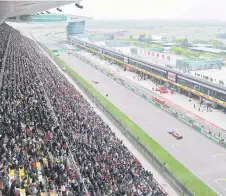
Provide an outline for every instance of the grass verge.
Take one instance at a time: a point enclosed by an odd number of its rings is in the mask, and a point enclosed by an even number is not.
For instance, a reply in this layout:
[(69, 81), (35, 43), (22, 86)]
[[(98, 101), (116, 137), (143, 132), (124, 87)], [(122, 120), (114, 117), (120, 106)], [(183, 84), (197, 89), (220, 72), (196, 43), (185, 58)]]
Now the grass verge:
[(105, 96), (100, 93), (74, 70), (69, 66), (59, 57), (53, 54), (55, 57), (56, 61), (64, 66), (66, 70), (70, 72), (72, 76), (76, 78), (92, 95), (96, 97), (97, 101), (106, 106), (108, 110), (113, 116), (121, 121), (135, 137), (139, 137), (139, 141), (152, 153), (162, 162), (166, 162), (166, 167), (177, 177), (179, 181), (185, 185), (190, 191), (193, 195), (198, 196), (216, 196), (217, 194), (201, 180), (195, 175), (185, 167), (170, 154), (159, 144), (149, 135), (136, 124), (127, 116), (112, 104)]

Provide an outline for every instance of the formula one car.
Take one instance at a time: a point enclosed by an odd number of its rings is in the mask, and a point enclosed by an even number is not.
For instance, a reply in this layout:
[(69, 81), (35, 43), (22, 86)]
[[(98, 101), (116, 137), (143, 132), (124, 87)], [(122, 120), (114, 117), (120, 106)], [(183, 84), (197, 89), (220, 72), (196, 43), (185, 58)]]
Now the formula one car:
[(173, 132), (167, 132), (176, 138), (177, 140), (178, 138), (178, 140), (183, 138), (180, 134), (175, 131), (171, 131)]
[(99, 82), (97, 81), (91, 81), (95, 84), (99, 84)]

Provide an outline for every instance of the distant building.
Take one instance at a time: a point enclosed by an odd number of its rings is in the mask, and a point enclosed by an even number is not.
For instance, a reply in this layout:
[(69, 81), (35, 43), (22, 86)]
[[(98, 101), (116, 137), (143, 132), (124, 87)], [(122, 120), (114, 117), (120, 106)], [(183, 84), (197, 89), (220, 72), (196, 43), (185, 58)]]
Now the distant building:
[(175, 43), (169, 42), (170, 43), (166, 42), (161, 44), (163, 45), (161, 46), (166, 47), (179, 46), (181, 45), (179, 43)]
[(135, 47), (131, 47), (130, 50), (130, 54), (133, 56), (137, 56), (137, 48)]
[(161, 41), (166, 40), (166, 37), (163, 35), (151, 35), (151, 39), (154, 41)]
[(106, 42), (104, 41), (108, 39), (103, 35), (94, 35), (96, 36), (91, 35), (89, 38), (90, 41), (93, 42)]
[(166, 47), (179, 46), (181, 45), (179, 43), (175, 43), (162, 41), (151, 41), (152, 44), (157, 44), (161, 45), (166, 48)]
[(94, 44), (101, 47), (105, 47), (106, 45), (105, 46), (105, 41), (94, 41), (96, 42), (91, 42)]
[(218, 69), (222, 67), (223, 65), (223, 60), (219, 59), (177, 59), (176, 65), (176, 69), (177, 68), (181, 70), (186, 72), (189, 71), (199, 70), (212, 69)]
[(226, 33), (220, 33), (216, 35), (216, 38), (219, 39), (226, 39)]
[(141, 57), (141, 58), (150, 62), (162, 65), (166, 67), (174, 68), (179, 69), (183, 72), (185, 72), (195, 70), (214, 69), (222, 67), (224, 62), (220, 59), (185, 59), (185, 58), (178, 55), (171, 54), (169, 53), (165, 53), (162, 51), (155, 51), (152, 49), (141, 48), (137, 48), (137, 51), (133, 51), (134, 53), (137, 52), (137, 56)]
[(176, 65), (177, 59), (182, 59), (184, 58), (177, 55), (166, 53), (165, 53), (161, 51), (155, 51), (151, 49), (141, 48), (137, 48), (137, 55), (145, 60), (153, 63), (160, 64), (167, 67), (174, 68)]
[(121, 47), (111, 47), (111, 49), (122, 54), (131, 55), (131, 46), (125, 46)]
[(114, 33), (115, 38), (129, 38), (131, 34), (130, 33), (128, 30), (123, 30), (125, 31), (118, 31)]
[(165, 49), (162, 47), (154, 47), (156, 48), (152, 47), (151, 48), (147, 48), (150, 50), (155, 52), (159, 52), (163, 53)]
[(83, 34), (79, 34), (75, 36), (76, 38), (81, 39), (87, 38), (87, 39), (91, 36), (89, 34), (85, 33)]
[(226, 53), (226, 50), (217, 49), (213, 48), (205, 47), (189, 47), (189, 49), (193, 51), (204, 52), (214, 53), (215, 54)]
[(126, 47), (131, 45), (132, 44), (128, 41), (118, 41), (112, 40), (109, 40), (105, 41), (106, 46), (111, 47)]
[(104, 30), (99, 29), (101, 30), (89, 30), (89, 33), (93, 36), (103, 36), (108, 39), (113, 38), (111, 37), (118, 38), (129, 38), (131, 34), (130, 33), (128, 30), (110, 30), (102, 29)]
[(215, 69), (211, 70), (211, 71), (207, 69), (208, 70), (196, 70), (191, 72), (192, 75), (199, 78), (206, 80), (209, 80), (207, 81), (212, 82), (217, 84), (224, 85), (225, 87), (226, 83), (226, 67), (222, 67), (221, 69)]
[(66, 26), (66, 30), (68, 41), (69, 39), (69, 38), (79, 34), (84, 34), (85, 30), (85, 21), (77, 21), (75, 22), (69, 22)]
[(213, 45), (205, 44), (193, 44), (192, 47), (200, 47), (211, 48), (215, 47)]

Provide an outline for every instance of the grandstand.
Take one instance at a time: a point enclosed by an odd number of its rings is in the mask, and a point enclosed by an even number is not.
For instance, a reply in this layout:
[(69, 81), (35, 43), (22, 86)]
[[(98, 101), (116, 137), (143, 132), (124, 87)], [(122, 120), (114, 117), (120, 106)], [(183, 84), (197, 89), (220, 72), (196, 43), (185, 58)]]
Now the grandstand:
[(121, 140), (115, 136), (108, 125), (97, 115), (89, 104), (83, 97), (67, 80), (58, 70), (48, 58), (41, 52), (35, 42), (21, 35), (20, 32), (4, 23), (0, 26), (0, 131), (0, 141), (2, 145), (0, 159), (0, 194), (5, 195), (70, 195), (74, 196), (91, 195), (147, 195), (164, 196), (166, 194), (154, 179), (152, 173), (144, 169), (141, 164), (131, 152), (126, 148)]

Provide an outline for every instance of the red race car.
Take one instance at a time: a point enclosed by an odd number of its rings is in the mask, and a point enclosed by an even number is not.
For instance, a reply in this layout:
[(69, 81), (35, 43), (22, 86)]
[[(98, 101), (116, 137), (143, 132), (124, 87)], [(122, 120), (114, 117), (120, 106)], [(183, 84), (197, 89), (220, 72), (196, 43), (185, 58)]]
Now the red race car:
[(183, 138), (180, 134), (175, 131), (171, 131), (173, 132), (167, 132), (176, 138), (177, 140), (178, 138), (178, 140)]

